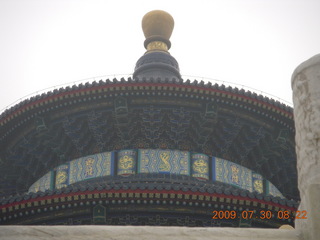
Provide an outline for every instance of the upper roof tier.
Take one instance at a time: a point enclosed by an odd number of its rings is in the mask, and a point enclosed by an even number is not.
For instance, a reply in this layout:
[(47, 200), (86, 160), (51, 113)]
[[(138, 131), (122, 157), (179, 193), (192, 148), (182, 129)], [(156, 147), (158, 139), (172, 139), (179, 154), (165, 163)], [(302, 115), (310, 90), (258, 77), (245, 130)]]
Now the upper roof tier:
[(1, 190), (3, 194), (24, 191), (34, 182), (49, 170), (68, 160), (98, 152), (115, 150), (123, 148), (156, 148), (185, 150), (203, 153), (232, 161), (253, 170), (272, 182), (288, 198), (298, 199), (293, 116), (291, 108), (273, 100), (254, 93), (222, 85), (178, 79), (156, 79), (152, 78), (109, 80), (79, 85), (53, 91), (22, 102), (4, 113), (0, 117), (0, 173)]

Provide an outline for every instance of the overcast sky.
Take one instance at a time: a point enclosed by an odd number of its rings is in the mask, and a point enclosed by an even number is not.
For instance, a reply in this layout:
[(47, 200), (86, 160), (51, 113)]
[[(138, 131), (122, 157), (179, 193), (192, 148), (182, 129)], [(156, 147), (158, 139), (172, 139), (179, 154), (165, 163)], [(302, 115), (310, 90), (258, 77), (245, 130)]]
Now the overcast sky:
[(117, 74), (132, 74), (137, 60), (145, 51), (143, 46), (144, 36), (141, 29), (141, 19), (148, 11), (159, 9), (169, 12), (175, 20), (175, 27), (171, 39), (172, 46), (170, 52), (179, 62), (181, 74), (217, 79), (251, 87), (276, 96), (285, 100), (291, 102), (291, 75), (297, 66), (314, 55), (320, 53), (320, 0), (195, 0), (191, 1), (165, 0), (160, 1), (146, 0), (119, 0), (115, 1), (97, 0), (0, 0), (0, 113), (9, 105), (27, 95), (46, 88), (97, 76)]

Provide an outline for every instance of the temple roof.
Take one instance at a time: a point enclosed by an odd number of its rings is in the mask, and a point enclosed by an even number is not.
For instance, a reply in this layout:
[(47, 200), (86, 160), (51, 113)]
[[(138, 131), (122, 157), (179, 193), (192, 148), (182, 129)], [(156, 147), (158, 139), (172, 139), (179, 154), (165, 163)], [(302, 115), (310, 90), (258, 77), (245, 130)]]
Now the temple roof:
[[(232, 209), (240, 213), (249, 209), (253, 212), (286, 210), (291, 213), (297, 209), (299, 199), (296, 164), (293, 112), (291, 107), (257, 93), (229, 86), (214, 84), (210, 82), (183, 80), (180, 74), (179, 64), (169, 52), (171, 45), (170, 38), (174, 25), (172, 15), (157, 9), (146, 14), (141, 22), (146, 39), (144, 43), (146, 51), (136, 64), (132, 78), (95, 81), (53, 90), (23, 101), (0, 114), (0, 208), (2, 224), (60, 224), (72, 218), (84, 218), (80, 222), (87, 224), (86, 219), (91, 223), (100, 218), (104, 224), (146, 223), (136, 215), (157, 213), (155, 222), (169, 214), (174, 215), (175, 221), (168, 224), (191, 226), (220, 224), (220, 220), (211, 222), (212, 210)], [(251, 219), (255, 226), (277, 227), (285, 222), (292, 224), (292, 219), (277, 219), (274, 214), (272, 219)], [(240, 226), (245, 218), (241, 215), (229, 223)], [(108, 216), (95, 216), (95, 208), (104, 213), (108, 207)], [(197, 215), (190, 225), (188, 214)]]
[(99, 152), (133, 148), (159, 148), (176, 149), (200, 152), (213, 156), (221, 157), (249, 168), (261, 174), (273, 183), (288, 198), (298, 199), (295, 146), (292, 108), (274, 100), (255, 93), (222, 85), (172, 78), (141, 78), (129, 79), (101, 81), (63, 88), (25, 100), (2, 114), (0, 120), (1, 193), (6, 194), (26, 191), (30, 185), (49, 170), (64, 162), (83, 156)]

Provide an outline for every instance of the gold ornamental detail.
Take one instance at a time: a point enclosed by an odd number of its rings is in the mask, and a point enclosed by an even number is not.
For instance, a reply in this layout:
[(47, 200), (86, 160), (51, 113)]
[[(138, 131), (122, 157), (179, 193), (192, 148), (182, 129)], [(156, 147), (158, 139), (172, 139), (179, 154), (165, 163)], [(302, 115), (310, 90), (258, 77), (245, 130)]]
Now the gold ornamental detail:
[(93, 174), (93, 172), (94, 168), (93, 170), (94, 159), (92, 158), (88, 158), (87, 160), (86, 158), (85, 165), (85, 175), (86, 177), (94, 175)]
[(258, 192), (259, 193), (263, 193), (263, 184), (262, 180), (258, 179), (257, 179), (255, 180), (254, 181), (254, 190)]
[(195, 171), (199, 173), (203, 174), (208, 172), (208, 165), (206, 161), (202, 159), (198, 159), (200, 160), (196, 160), (193, 165), (194, 172)]
[(126, 155), (122, 157), (121, 157), (119, 161), (119, 169), (123, 170), (128, 169), (132, 169), (134, 164), (134, 159), (131, 157), (127, 155)]
[(150, 42), (147, 46), (147, 51), (165, 51), (167, 52), (168, 50), (168, 48), (167, 44), (161, 41), (152, 41), (154, 42)]
[(67, 179), (67, 173), (64, 171), (60, 171), (62, 172), (58, 172), (56, 179), (56, 183), (59, 184), (65, 183), (65, 182)]
[(162, 171), (169, 172), (171, 168), (171, 166), (169, 162), (170, 154), (167, 152), (162, 152), (160, 155), (161, 162), (159, 166), (159, 170)]
[(239, 167), (235, 166), (236, 165), (231, 165), (232, 175), (231, 179), (232, 181), (233, 182), (239, 184), (239, 171), (240, 171)]

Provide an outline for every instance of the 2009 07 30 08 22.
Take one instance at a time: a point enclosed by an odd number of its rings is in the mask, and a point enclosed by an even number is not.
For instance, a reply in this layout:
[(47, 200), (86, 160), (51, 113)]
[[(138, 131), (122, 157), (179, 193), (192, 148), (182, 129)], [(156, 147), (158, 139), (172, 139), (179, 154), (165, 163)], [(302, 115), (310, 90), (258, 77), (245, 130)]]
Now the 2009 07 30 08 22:
[(253, 210), (245, 210), (238, 212), (234, 210), (221, 210), (219, 211), (215, 210), (211, 212), (213, 213), (212, 219), (234, 219), (238, 218), (247, 219), (254, 219), (252, 218), (261, 219), (269, 219), (273, 218), (280, 219), (307, 219), (307, 212), (308, 211), (304, 210), (299, 211), (299, 210), (293, 212), (286, 210), (282, 211), (282, 210), (273, 212), (269, 210), (262, 210), (258, 213), (257, 213)]

